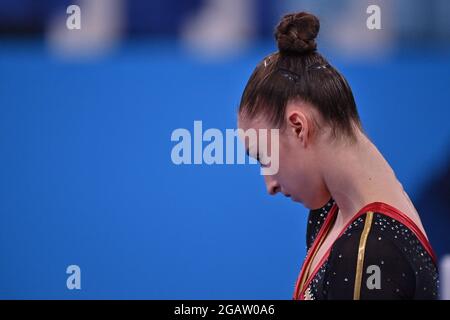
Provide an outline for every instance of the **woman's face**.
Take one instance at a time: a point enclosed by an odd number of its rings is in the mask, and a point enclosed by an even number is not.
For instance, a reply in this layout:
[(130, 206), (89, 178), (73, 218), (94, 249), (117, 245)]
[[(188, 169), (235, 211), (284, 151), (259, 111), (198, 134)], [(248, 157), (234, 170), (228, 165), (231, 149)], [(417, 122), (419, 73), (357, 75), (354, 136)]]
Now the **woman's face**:
[[(272, 175), (265, 175), (264, 177), (268, 193), (274, 195), (279, 192), (310, 209), (314, 209), (322, 207), (329, 200), (330, 196), (321, 174), (321, 165), (323, 165), (323, 152), (324, 148), (322, 140), (316, 135), (317, 131), (314, 125), (313, 116), (317, 116), (312, 108), (297, 104), (291, 103), (286, 108), (286, 118), (284, 128), (279, 130), (279, 155), (278, 172)], [(262, 119), (244, 119), (240, 117), (238, 120), (238, 128), (243, 130), (254, 129), (259, 132), (262, 129), (267, 129), (268, 132), (272, 129), (269, 123)], [(251, 146), (248, 141), (243, 142), (247, 150), (250, 150), (249, 155), (256, 158), (256, 150), (255, 146)], [(269, 133), (268, 139), (269, 148), (261, 148), (259, 138), (257, 142), (258, 150), (271, 150), (271, 146), (277, 141), (271, 141)], [(267, 157), (263, 154), (259, 154), (260, 160)]]

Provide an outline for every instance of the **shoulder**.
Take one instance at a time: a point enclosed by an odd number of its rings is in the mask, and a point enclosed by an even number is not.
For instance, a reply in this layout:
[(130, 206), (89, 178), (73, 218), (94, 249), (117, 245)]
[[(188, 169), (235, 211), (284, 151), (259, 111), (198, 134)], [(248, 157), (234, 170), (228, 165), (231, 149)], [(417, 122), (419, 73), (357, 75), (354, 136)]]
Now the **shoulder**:
[[(359, 280), (361, 287), (361, 298), (387, 298), (410, 299), (419, 297), (426, 298), (432, 298), (437, 295), (437, 269), (430, 255), (413, 231), (397, 220), (378, 212), (365, 212), (349, 225), (333, 246), (329, 259), (329, 266), (336, 275), (342, 274), (344, 278), (340, 279), (342, 284), (348, 283), (354, 290), (354, 286)], [(350, 290), (349, 294), (355, 293)]]
[(366, 257), (373, 255), (385, 255), (394, 254), (407, 260), (412, 263), (417, 260), (421, 262), (433, 262), (432, 256), (426, 249), (425, 244), (421, 241), (416, 233), (407, 226), (396, 219), (379, 212), (365, 212), (350, 223), (343, 232), (334, 245), (333, 249), (340, 249), (348, 251), (355, 249), (364, 248)]

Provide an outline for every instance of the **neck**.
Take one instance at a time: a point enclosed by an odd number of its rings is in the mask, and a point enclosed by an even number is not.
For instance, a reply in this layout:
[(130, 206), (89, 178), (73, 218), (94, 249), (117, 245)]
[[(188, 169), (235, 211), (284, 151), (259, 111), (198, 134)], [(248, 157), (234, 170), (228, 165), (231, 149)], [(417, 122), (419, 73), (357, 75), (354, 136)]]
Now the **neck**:
[(325, 183), (332, 197), (336, 202), (339, 208), (339, 212), (336, 221), (336, 226), (342, 226), (347, 224), (361, 208), (370, 203), (382, 200), (388, 185), (393, 185), (398, 184), (397, 180), (391, 168), (372, 142), (362, 133), (358, 131), (357, 140), (354, 144), (345, 146), (337, 145), (325, 152), (334, 156), (326, 157), (322, 159), (329, 159), (323, 163), (322, 173)]

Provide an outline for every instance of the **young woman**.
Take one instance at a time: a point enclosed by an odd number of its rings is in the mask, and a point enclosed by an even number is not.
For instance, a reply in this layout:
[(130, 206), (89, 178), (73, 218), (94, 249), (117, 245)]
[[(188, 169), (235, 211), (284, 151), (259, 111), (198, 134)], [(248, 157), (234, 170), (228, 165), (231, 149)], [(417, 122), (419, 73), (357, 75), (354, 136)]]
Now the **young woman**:
[[(316, 49), (316, 39), (319, 29), (319, 20), (313, 15), (302, 12), (284, 16), (276, 29), (275, 35), (279, 51), (266, 57), (257, 65), (244, 90), (239, 109), (238, 127), (242, 129), (279, 129), (279, 171), (274, 175), (265, 175), (265, 181), (269, 195), (281, 193), (310, 209), (306, 239), (308, 251), (295, 287), (293, 299), (436, 299), (438, 291), (438, 275), (435, 257), (417, 212), (389, 164), (363, 131), (351, 89), (345, 79)], [(263, 158), (264, 154), (249, 154), (257, 158)]]

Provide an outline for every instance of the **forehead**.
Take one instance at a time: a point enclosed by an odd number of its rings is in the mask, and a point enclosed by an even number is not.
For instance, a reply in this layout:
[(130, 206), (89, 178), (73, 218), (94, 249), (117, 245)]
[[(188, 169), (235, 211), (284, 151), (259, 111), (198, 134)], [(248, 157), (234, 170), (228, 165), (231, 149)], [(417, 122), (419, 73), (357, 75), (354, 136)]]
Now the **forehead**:
[(256, 154), (258, 149), (260, 148), (259, 144), (261, 143), (260, 139), (266, 143), (270, 144), (272, 139), (271, 140), (272, 129), (278, 130), (278, 128), (274, 128), (269, 125), (267, 120), (263, 119), (247, 119), (242, 117), (238, 119), (238, 127), (241, 131), (239, 133), (239, 137), (245, 148), (250, 155)]
[[(244, 145), (245, 149), (251, 149), (255, 148), (257, 143), (258, 143), (258, 131), (259, 129), (263, 129), (267, 127), (266, 123), (263, 120), (259, 119), (251, 119), (244, 117), (239, 116), (238, 119), (238, 129), (240, 129), (243, 131), (239, 132), (239, 137), (241, 141)], [(255, 130), (256, 136), (256, 141), (251, 141), (250, 136), (252, 135), (245, 135), (244, 133), (248, 133), (253, 130)]]
[(250, 129), (270, 129), (270, 126), (266, 120), (260, 117), (254, 118), (255, 119), (250, 119), (246, 117), (238, 116), (238, 128), (241, 129), (245, 130)]

